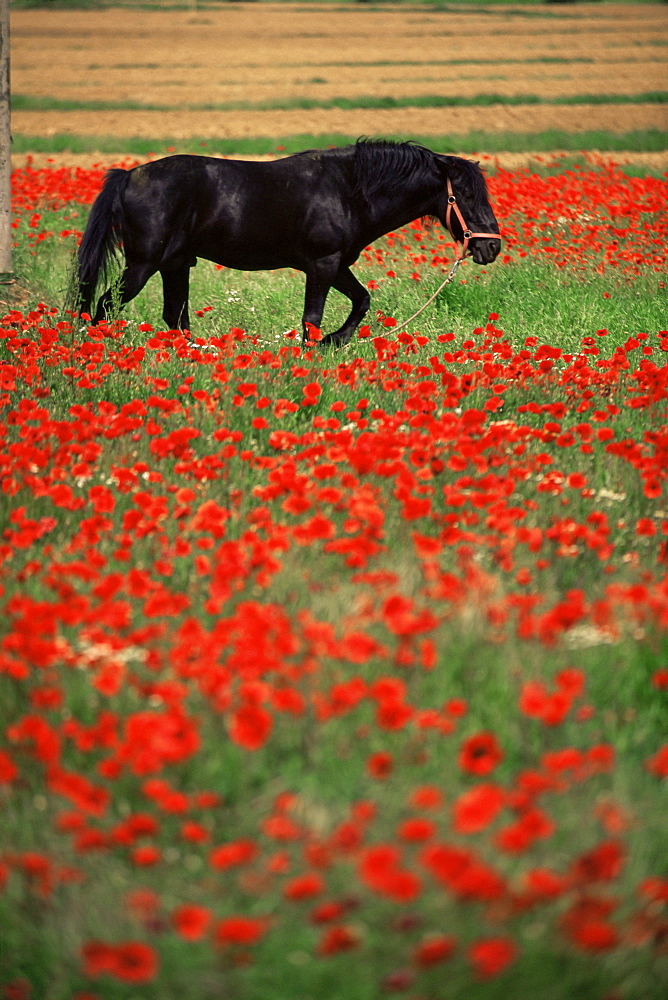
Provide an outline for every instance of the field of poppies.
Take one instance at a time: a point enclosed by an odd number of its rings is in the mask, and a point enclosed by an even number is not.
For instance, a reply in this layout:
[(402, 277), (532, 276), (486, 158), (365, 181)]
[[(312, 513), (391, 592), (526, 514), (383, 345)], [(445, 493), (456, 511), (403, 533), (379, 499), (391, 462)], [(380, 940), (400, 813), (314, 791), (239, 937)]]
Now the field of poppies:
[[(452, 262), (452, 244), (440, 227), (419, 221), (366, 250), (356, 272), (374, 291), (371, 317), (348, 348), (327, 354), (299, 341), (302, 277), (291, 273), (239, 274), (199, 262), (192, 285), (202, 351), (160, 325), (159, 287), (151, 285), (118, 320), (81, 330), (63, 308), (72, 254), (105, 169), (24, 168), (13, 175), (16, 283), (1, 320), (0, 753), (0, 995), (6, 1000), (342, 1000), (455, 1000), (541, 995), (546, 1000), (659, 1000), (668, 970), (667, 814), (668, 562), (667, 176), (636, 177), (607, 161), (547, 160), (539, 169), (510, 172), (490, 163), (489, 189), (505, 241), (500, 258), (486, 270), (467, 262), (433, 306), (405, 330), (401, 323), (428, 297)], [(333, 297), (327, 330), (343, 307)]]

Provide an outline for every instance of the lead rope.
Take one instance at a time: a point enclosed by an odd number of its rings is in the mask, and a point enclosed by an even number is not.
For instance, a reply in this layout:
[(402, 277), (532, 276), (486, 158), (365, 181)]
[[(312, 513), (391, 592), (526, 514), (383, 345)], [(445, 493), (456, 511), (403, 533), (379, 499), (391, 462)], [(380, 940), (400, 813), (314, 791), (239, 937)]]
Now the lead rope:
[[(414, 319), (422, 313), (441, 292), (445, 286), (453, 281), (458, 268), (464, 259), (470, 252), (468, 248), (469, 240), (475, 237), (501, 239), (499, 234), (480, 232), (472, 232), (467, 226), (456, 200), (450, 178), (447, 178), (447, 189), (448, 193), (446, 219), (446, 227), (455, 241), (455, 247), (456, 259), (450, 272), (446, 278), (425, 303), (411, 316), (400, 325), (393, 328), (397, 333), (404, 330)], [(459, 220), (463, 233), (464, 241), (461, 256), (454, 235), (450, 221), (451, 213), (453, 209)]]
[(436, 290), (425, 302), (418, 310), (401, 324), (394, 328), (395, 332), (400, 332), (406, 328), (414, 319), (422, 313), (441, 292), (445, 286), (453, 281), (458, 268), (461, 263), (463, 258), (457, 257), (447, 277)]

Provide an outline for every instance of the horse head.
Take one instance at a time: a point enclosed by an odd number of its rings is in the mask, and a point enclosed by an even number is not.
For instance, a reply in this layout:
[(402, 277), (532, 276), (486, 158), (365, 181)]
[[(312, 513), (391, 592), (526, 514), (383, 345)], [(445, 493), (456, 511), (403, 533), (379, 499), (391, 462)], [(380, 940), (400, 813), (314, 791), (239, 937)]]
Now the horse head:
[(443, 202), (445, 207), (439, 217), (457, 244), (462, 244), (461, 257), (470, 255), (478, 265), (488, 264), (495, 260), (501, 249), (500, 231), (489, 200), (485, 178), (478, 164), (455, 156), (439, 156), (441, 171), (445, 181), (445, 188)]

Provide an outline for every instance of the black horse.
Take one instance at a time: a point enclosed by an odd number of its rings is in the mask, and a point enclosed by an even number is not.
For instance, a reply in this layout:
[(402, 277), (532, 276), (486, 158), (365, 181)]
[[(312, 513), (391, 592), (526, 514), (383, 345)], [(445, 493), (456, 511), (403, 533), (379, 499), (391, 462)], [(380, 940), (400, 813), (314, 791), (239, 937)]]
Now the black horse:
[(98, 282), (106, 277), (109, 262), (120, 245), (126, 261), (117, 292), (109, 288), (99, 299), (93, 319), (95, 323), (107, 318), (116, 300), (121, 306), (134, 298), (152, 275), (159, 271), (163, 282), (163, 318), (168, 328), (189, 331), (189, 270), (199, 256), (233, 269), (253, 270), (289, 267), (305, 272), (306, 284), (302, 322), (305, 339), (312, 328), (320, 329), (326, 298), (332, 286), (352, 302), (351, 312), (341, 327), (321, 340), (322, 344), (346, 344), (370, 306), (370, 295), (349, 269), (364, 248), (376, 239), (422, 216), (435, 216), (479, 265), (490, 263), (500, 252), (499, 228), (489, 203), (484, 176), (476, 163), (454, 156), (435, 153), (416, 143), (362, 140), (350, 147), (306, 151), (271, 162), (252, 162), (179, 154), (125, 170), (111, 169), (93, 206), (78, 253), (77, 311), (90, 315)]

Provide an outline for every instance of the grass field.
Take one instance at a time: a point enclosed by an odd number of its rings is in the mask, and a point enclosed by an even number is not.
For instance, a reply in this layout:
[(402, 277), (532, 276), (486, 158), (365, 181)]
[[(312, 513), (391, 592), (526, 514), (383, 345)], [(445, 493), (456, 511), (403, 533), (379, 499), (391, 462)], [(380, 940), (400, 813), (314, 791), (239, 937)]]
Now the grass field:
[[(418, 220), (366, 249), (355, 270), (372, 295), (372, 311), (346, 349), (323, 353), (297, 336), (304, 277), (294, 271), (234, 272), (200, 260), (192, 275), (191, 308), (200, 351), (161, 323), (160, 283), (154, 279), (119, 317), (82, 330), (64, 308), (75, 247), (114, 151), (130, 167), (141, 139), (163, 153), (164, 131), (134, 137), (102, 131), (107, 155), (89, 145), (89, 162), (25, 160), (25, 153), (55, 147), (62, 124), (21, 136), (23, 160), (13, 172), (14, 284), (0, 287), (0, 928), (0, 998), (11, 1000), (469, 1000), (540, 996), (549, 1000), (662, 1000), (668, 975), (667, 785), (668, 585), (666, 246), (668, 188), (659, 129), (656, 158), (589, 154), (569, 135), (573, 155), (534, 154), (526, 167), (479, 146), (504, 241), (498, 261), (482, 269), (469, 260), (419, 320), (402, 327), (451, 269), (453, 242), (440, 226)], [(553, 16), (574, 30), (611, 6), (577, 4)], [(327, 333), (343, 319), (344, 303), (333, 293), (322, 325)], [(61, 89), (39, 92), (17, 78), (27, 101), (65, 100)], [(346, 11), (357, 19), (397, 17), (398, 9)], [(467, 130), (454, 136), (462, 153), (477, 142)], [(301, 140), (276, 134), (268, 153)], [(96, 59), (80, 36), (80, 67)], [(246, 18), (252, 5), (232, 5), (230, 17)], [(492, 5), (489, 22), (516, 17)], [(239, 44), (233, 54), (240, 66), (251, 50)], [(544, 36), (513, 57), (524, 62)], [(539, 105), (523, 105), (522, 129)], [(383, 61), (367, 38), (367, 60)], [(527, 6), (543, 24), (549, 11)]]

